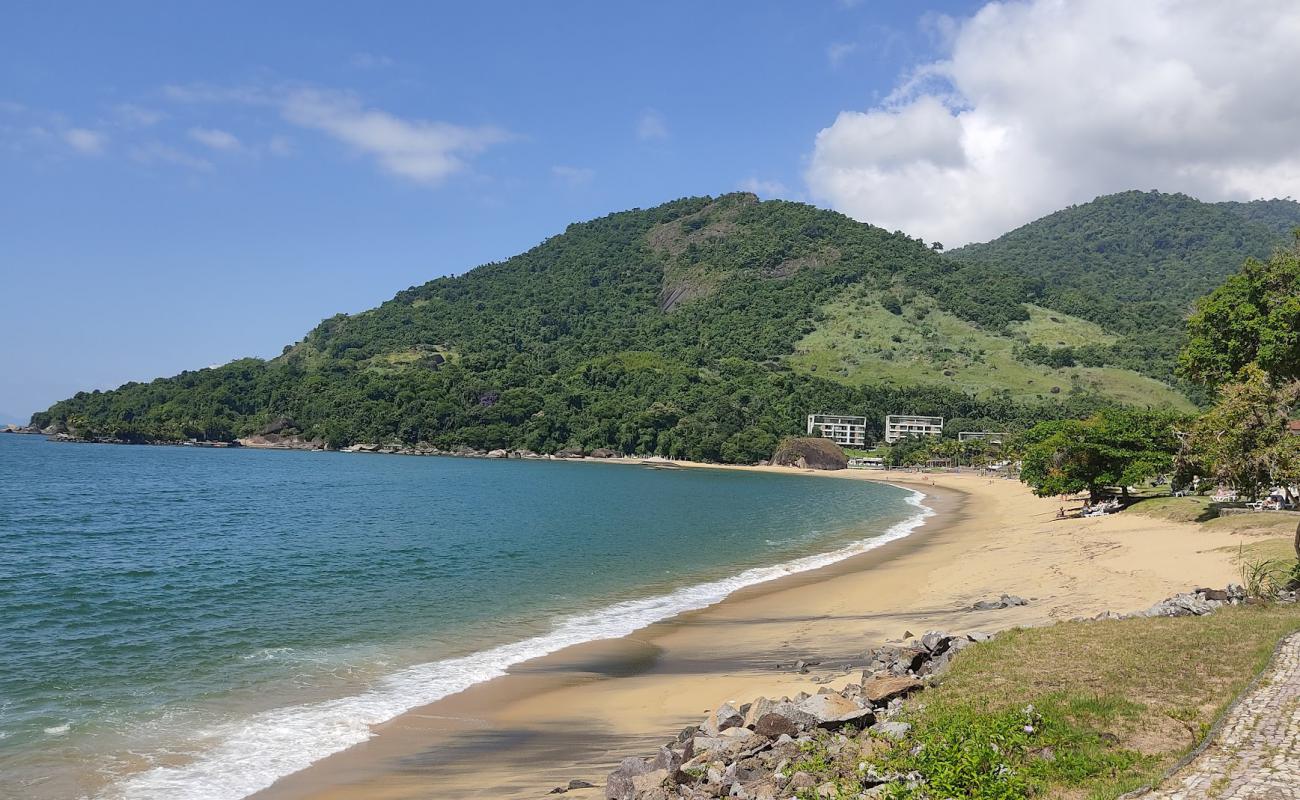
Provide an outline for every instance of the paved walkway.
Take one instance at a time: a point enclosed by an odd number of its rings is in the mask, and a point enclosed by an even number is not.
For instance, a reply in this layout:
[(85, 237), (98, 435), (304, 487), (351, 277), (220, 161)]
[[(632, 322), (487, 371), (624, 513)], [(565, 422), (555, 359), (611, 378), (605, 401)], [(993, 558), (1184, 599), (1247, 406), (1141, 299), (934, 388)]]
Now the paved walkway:
[(1285, 641), (1267, 675), (1254, 690), (1231, 711), (1216, 739), (1193, 761), (1166, 781), (1162, 788), (1142, 796), (1142, 800), (1300, 800), (1300, 634), (1294, 634)]

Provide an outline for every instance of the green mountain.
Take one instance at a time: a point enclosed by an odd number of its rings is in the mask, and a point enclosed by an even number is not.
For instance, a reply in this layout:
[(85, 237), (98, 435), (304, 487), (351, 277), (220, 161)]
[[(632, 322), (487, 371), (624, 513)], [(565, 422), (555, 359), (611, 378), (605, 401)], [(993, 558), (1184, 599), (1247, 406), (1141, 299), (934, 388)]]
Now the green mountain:
[(1085, 348), (1072, 354), (1081, 364), (1123, 366), (1166, 380), (1172, 378), (1174, 357), (1183, 340), (1183, 322), (1194, 300), (1215, 288), (1248, 257), (1265, 257), (1276, 247), (1290, 239), (1290, 231), (1300, 224), (1300, 202), (1279, 199), (1248, 202), (1205, 203), (1182, 194), (1130, 191), (1097, 198), (1091, 202), (1061, 210), (1012, 231), (988, 243), (971, 245), (949, 252), (950, 257), (965, 265), (981, 264), (1009, 271), (1033, 282), (1033, 292), (1040, 306), (1096, 323), (1109, 333), (1121, 337), (1105, 349)]
[[(80, 393), (33, 417), (36, 424), (64, 423), (80, 434), (135, 440), (228, 439), (269, 428), (327, 439), (334, 446), (357, 442), (395, 442), (551, 451), (572, 446), (739, 462), (768, 456), (777, 436), (798, 431), (809, 412), (863, 413), (877, 430), (890, 412), (942, 414), (959, 426), (1012, 426), (1047, 417), (1078, 414), (1112, 399), (1186, 403), (1169, 388), (1128, 371), (1123, 377), (1138, 386), (1114, 393), (1111, 382), (1057, 366), (1025, 365), (1014, 354), (1036, 341), (1107, 343), (1105, 331), (1073, 318), (1024, 305), (1035, 297), (1033, 281), (1008, 270), (945, 258), (917, 240), (806, 205), (733, 194), (715, 198), (689, 198), (577, 224), (517, 257), (407, 289), (374, 310), (329, 318), (274, 360), (249, 359), (105, 392)], [(868, 351), (887, 330), (894, 366), (919, 358), (903, 373), (868, 374)], [(837, 365), (807, 344), (821, 336), (822, 350), (862, 361)], [(870, 340), (854, 339), (858, 315), (871, 323)]]

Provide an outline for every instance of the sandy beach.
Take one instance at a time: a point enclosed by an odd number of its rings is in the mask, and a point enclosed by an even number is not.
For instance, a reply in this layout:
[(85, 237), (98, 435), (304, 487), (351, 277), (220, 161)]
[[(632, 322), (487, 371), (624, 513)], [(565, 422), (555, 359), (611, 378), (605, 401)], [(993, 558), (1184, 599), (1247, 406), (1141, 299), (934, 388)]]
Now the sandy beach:
[[(713, 606), (658, 623), (626, 638), (582, 645), (515, 667), (509, 674), (379, 725), (370, 741), (323, 760), (254, 796), (262, 800), (334, 800), (418, 798), (537, 798), (576, 777), (602, 786), (606, 773), (624, 756), (645, 754), (723, 701), (817, 690), (819, 678), (836, 687), (857, 678), (862, 652), (869, 646), (930, 630), (988, 631), (1142, 608), (1194, 585), (1222, 586), (1238, 577), (1230, 557), (1241, 536), (1132, 514), (1086, 519), (1057, 520), (1058, 500), (1036, 498), (1021, 483), (969, 474), (919, 474), (859, 470), (817, 474), (813, 479), (885, 481), (921, 489), (937, 515), (912, 535), (837, 564), (745, 589)], [(1024, 607), (975, 612), (970, 605), (1006, 592), (1031, 599)], [(797, 659), (822, 662), (803, 675), (790, 668)], [(567, 797), (598, 797), (601, 789), (573, 790)], [(747, 469), (794, 473), (800, 470), (768, 467)]]

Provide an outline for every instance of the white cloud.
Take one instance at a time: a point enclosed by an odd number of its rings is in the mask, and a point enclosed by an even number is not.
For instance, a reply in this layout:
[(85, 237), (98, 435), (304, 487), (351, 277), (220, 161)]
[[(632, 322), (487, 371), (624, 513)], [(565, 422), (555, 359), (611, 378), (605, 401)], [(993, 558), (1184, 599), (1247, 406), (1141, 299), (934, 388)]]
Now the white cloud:
[(669, 134), (666, 122), (660, 113), (652, 109), (647, 109), (639, 116), (636, 127), (636, 134), (638, 138), (644, 141), (663, 139), (668, 138)]
[(467, 127), (439, 121), (407, 120), (384, 111), (364, 107), (356, 97), (342, 92), (300, 88), (289, 93), (281, 100), (281, 111), (286, 120), (296, 125), (321, 131), (359, 151), (375, 157), (384, 171), (421, 183), (435, 184), (465, 167), (465, 159), (511, 137), (505, 131), (491, 126)]
[[(367, 107), (355, 94), (335, 90), (295, 86), (259, 86), (225, 87), (197, 84), (166, 86), (163, 93), (172, 101), (187, 103), (230, 103), (275, 109), (285, 121), (295, 126), (323, 133), (374, 159), (385, 172), (423, 184), (436, 185), (451, 175), (466, 168), (469, 160), (491, 146), (515, 138), (508, 131), (491, 125), (472, 127), (446, 122), (404, 118), (383, 110)], [(263, 149), (273, 155), (287, 155), (294, 149), (287, 138), (277, 135)]]
[(561, 181), (573, 187), (589, 184), (595, 178), (595, 171), (590, 168), (561, 165), (556, 165), (551, 168), (552, 175)]
[(212, 128), (193, 127), (187, 132), (191, 139), (214, 150), (232, 152), (242, 149), (242, 144), (236, 136), (224, 130)]
[(1300, 6), (1289, 0), (1260, 0), (1244, 5), (1208, 0), (1031, 0), (988, 4), (968, 20), (926, 20), (947, 42), (948, 58), (924, 65), (903, 81), (884, 104), (864, 112), (846, 111), (818, 134), (806, 177), (813, 196), (859, 219), (953, 245), (994, 236), (1052, 210), (1102, 194), (1132, 188), (1183, 191), (1208, 200), (1300, 194), (1300, 96), (1293, 87), (1300, 70)]
[(87, 155), (100, 155), (103, 151), (108, 138), (102, 133), (83, 128), (70, 128), (62, 133), (64, 141), (71, 147), (79, 153)]
[(177, 166), (200, 171), (209, 171), (213, 169), (213, 164), (209, 161), (160, 142), (151, 142), (131, 148), (130, 157), (139, 163), (147, 165), (155, 165), (159, 164)]
[(743, 191), (747, 191), (766, 198), (779, 197), (790, 197), (790, 192), (783, 182), (775, 180), (766, 180), (751, 176), (738, 184), (738, 188)]
[(857, 43), (836, 42), (829, 45), (826, 51), (827, 58), (832, 66), (837, 66), (842, 62), (857, 49)]

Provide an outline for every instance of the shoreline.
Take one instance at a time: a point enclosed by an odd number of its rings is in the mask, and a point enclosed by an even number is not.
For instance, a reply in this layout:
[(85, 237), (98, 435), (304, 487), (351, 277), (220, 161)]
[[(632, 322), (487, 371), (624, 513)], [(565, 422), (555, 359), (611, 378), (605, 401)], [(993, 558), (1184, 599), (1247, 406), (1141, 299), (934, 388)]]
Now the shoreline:
[[(1198, 531), (1187, 525), (1135, 517), (1055, 521), (1055, 500), (1035, 498), (1020, 483), (970, 474), (924, 474), (855, 470), (823, 472), (780, 467), (746, 467), (672, 462), (685, 469), (732, 469), (875, 481), (924, 492), (937, 513), (911, 534), (829, 565), (739, 589), (717, 603), (656, 622), (624, 637), (579, 644), (511, 667), (507, 673), (375, 726), (372, 738), (285, 777), (251, 797), (261, 800), (384, 800), (438, 795), (461, 797), (537, 797), (576, 778), (599, 785), (621, 757), (651, 750), (724, 699), (762, 694), (790, 694), (848, 682), (856, 672), (838, 668), (859, 661), (866, 647), (934, 628), (989, 631), (1145, 606), (1197, 582), (1218, 586), (1236, 575), (1226, 548), (1241, 538)], [(1031, 597), (1030, 606), (987, 612), (970, 612), (970, 603), (1006, 591)], [(787, 668), (799, 659), (822, 662), (806, 675)], [(599, 789), (578, 789), (574, 797), (599, 797)], [(639, 463), (629, 459), (592, 459), (600, 463)]]

